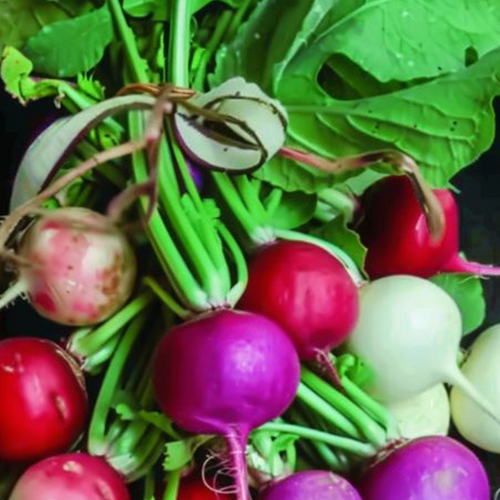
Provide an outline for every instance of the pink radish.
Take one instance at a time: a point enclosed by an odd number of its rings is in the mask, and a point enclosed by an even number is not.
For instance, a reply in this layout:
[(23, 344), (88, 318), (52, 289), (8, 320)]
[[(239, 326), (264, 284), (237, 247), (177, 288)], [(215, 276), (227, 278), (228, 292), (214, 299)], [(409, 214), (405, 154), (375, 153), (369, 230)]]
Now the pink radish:
[(18, 337), (0, 341), (0, 432), (0, 459), (12, 461), (24, 461), (42, 458), (68, 449), (84, 430), (87, 414), (87, 399), (83, 377), (75, 363), (62, 349), (52, 342), (36, 338)]
[(123, 480), (118, 473), (101, 458), (82, 453), (72, 453), (51, 457), (33, 465), (21, 476), (8, 500), (130, 500), (130, 496)]
[(305, 360), (321, 357), (332, 348), (341, 344), (348, 336), (355, 326), (358, 316), (359, 303), (357, 287), (343, 265), (331, 254), (319, 246), (309, 243), (297, 241), (280, 241), (260, 249), (249, 263), (249, 281), (245, 292), (239, 304), (240, 308), (268, 316), (275, 321), (289, 334), (297, 349), (301, 358)]
[(85, 326), (98, 323), (108, 318), (124, 304), (132, 292), (136, 274), (136, 262), (133, 250), (123, 234), (104, 216), (88, 209), (71, 207), (56, 210), (43, 216), (30, 227), (22, 240), (19, 253), (30, 265), (21, 267), (19, 271), (19, 281), (0, 300), (0, 307), (9, 302), (16, 294), (27, 292), (31, 304), (42, 315), (61, 324)]
[(223, 435), (226, 439), (233, 468), (238, 500), (249, 500), (245, 454), (247, 436), (251, 430), (281, 415), (293, 400), (298, 386), (300, 366), (296, 351), (288, 337), (278, 325), (263, 316), (231, 310), (224, 310), (202, 316), (174, 328), (167, 333), (159, 344), (153, 365), (153, 376), (156, 398), (162, 410), (180, 427), (188, 432)]
[(444, 212), (445, 218), (445, 225), (443, 237), (436, 241), (431, 237), (426, 221), (425, 215), (414, 192), (411, 181), (405, 176), (390, 176), (376, 183), (365, 192), (362, 199), (362, 213), (356, 228), (360, 235), (362, 242), (368, 249), (366, 260), (366, 271), (372, 279), (395, 274), (409, 274), (426, 278), (441, 272), (453, 272), (483, 275), (500, 275), (500, 268), (463, 260), (459, 253), (459, 240), (458, 211), (456, 203), (451, 191), (444, 189), (433, 190)]

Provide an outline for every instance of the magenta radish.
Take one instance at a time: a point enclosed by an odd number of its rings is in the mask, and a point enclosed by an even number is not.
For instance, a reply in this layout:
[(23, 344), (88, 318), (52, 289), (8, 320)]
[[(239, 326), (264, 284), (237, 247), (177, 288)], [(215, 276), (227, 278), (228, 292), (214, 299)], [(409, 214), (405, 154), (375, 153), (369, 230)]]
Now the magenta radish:
[(354, 487), (345, 479), (331, 472), (315, 470), (308, 470), (295, 473), (276, 483), (267, 488), (259, 498), (261, 500), (351, 500), (362, 500)]
[[(498, 407), (500, 399), (500, 325), (497, 324), (486, 330), (475, 340), (466, 359), (461, 368), (462, 372), (469, 382), (492, 404)], [(485, 450), (495, 453), (500, 453), (500, 425), (481, 409), (477, 407), (471, 399), (459, 388), (454, 388), (451, 393), (451, 404), (453, 421), (461, 435), (469, 441)]]
[(490, 500), (490, 490), (487, 476), (483, 466), (476, 456), (463, 445), (449, 438), (440, 436), (420, 438), (409, 442), (391, 453), (381, 461), (372, 466), (364, 476), (360, 484), (360, 492), (363, 500)]
[(16, 484), (8, 500), (130, 500), (130, 496), (123, 480), (119, 474), (101, 458), (82, 453), (71, 453), (48, 458), (31, 466), (21, 477)]
[(245, 454), (247, 436), (251, 430), (281, 415), (291, 403), (298, 387), (300, 366), (296, 350), (288, 337), (278, 325), (263, 316), (250, 313), (231, 310), (224, 310), (202, 316), (174, 328), (165, 335), (158, 347), (153, 366), (153, 379), (156, 398), (162, 410), (180, 427), (188, 432), (223, 435), (228, 445), (229, 457), (233, 468), (238, 500), (249, 500)]
[(38, 313), (45, 317), (62, 324), (84, 326), (98, 323), (108, 318), (124, 304), (132, 292), (136, 274), (136, 261), (132, 248), (123, 234), (104, 216), (85, 208), (72, 207), (55, 210), (44, 215), (33, 224), (22, 239), (19, 254), (31, 264), (20, 267), (18, 282), (0, 298), (0, 307), (10, 301), (15, 295), (23, 292), (27, 293), (31, 303)]
[(297, 241), (279, 241), (261, 249), (255, 254), (249, 265), (249, 281), (245, 292), (239, 304), (240, 308), (268, 316), (275, 321), (289, 334), (297, 349), (301, 358), (305, 360), (317, 358), (332, 348), (341, 344), (353, 330), (358, 317), (359, 300), (357, 287), (340, 261), (324, 249), (314, 244)]
[(405, 176), (390, 176), (379, 181), (365, 192), (362, 199), (362, 213), (356, 228), (360, 235), (362, 242), (368, 249), (366, 260), (366, 271), (372, 279), (395, 274), (408, 274), (426, 278), (441, 272), (453, 272), (483, 275), (500, 275), (500, 268), (466, 261), (459, 256), (459, 230), (457, 205), (451, 191), (444, 189), (433, 190), (445, 214), (445, 225), (443, 237), (437, 241), (432, 238), (427, 225), (425, 215), (417, 199), (410, 180)]
[(360, 314), (358, 322), (346, 345), (347, 350), (360, 357), (373, 372), (373, 379), (367, 390), (379, 399), (387, 403), (401, 401), (417, 395), (441, 382), (447, 382), (459, 387), (499, 422), (497, 413), (483, 396), (464, 377), (457, 365), (461, 335), (461, 316), (457, 306), (450, 296), (435, 284), (427, 280), (412, 276), (391, 276), (376, 280), (362, 287), (360, 294)]
[(0, 459), (10, 461), (25, 461), (39, 459), (68, 449), (84, 431), (87, 414), (87, 397), (83, 377), (75, 363), (61, 348), (52, 342), (36, 338), (18, 337), (0, 341)]

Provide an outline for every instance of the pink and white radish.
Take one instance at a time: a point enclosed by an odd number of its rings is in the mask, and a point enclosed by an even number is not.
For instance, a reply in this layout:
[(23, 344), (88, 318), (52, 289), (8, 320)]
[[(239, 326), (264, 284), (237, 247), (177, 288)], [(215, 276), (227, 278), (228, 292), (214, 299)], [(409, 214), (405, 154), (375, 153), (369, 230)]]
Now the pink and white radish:
[(21, 477), (16, 484), (8, 500), (130, 500), (130, 496), (126, 486), (120, 475), (101, 458), (82, 453), (71, 453), (48, 458), (31, 466)]
[(401, 401), (417, 395), (441, 382), (446, 382), (458, 386), (468, 394), (482, 407), (498, 420), (497, 412), (462, 374), (457, 365), (459, 346), (462, 334), (460, 310), (450, 296), (436, 285), (419, 277), (401, 275), (382, 278), (365, 285), (360, 291), (360, 314), (358, 322), (347, 342), (347, 349), (362, 359), (373, 372), (373, 380), (367, 390), (379, 399), (388, 403)]
[(281, 415), (291, 403), (298, 387), (300, 366), (295, 348), (283, 330), (271, 320), (256, 314), (231, 310), (224, 310), (205, 315), (174, 328), (165, 335), (158, 346), (153, 365), (153, 379), (157, 402), (165, 413), (180, 427), (188, 432), (223, 435), (226, 439), (236, 487), (238, 500), (249, 500), (245, 454), (247, 437), (251, 430)]
[(301, 471), (291, 475), (267, 488), (259, 498), (259, 500), (347, 500), (362, 500), (360, 496), (356, 490), (346, 479), (331, 472), (316, 470), (308, 470), (306, 471)]
[(450, 407), (448, 393), (444, 384), (438, 384), (433, 387), (412, 398), (402, 401), (388, 404), (387, 406), (397, 420), (398, 425), (402, 438), (413, 439), (425, 436), (440, 435), (447, 435), (450, 423)]
[(103, 215), (85, 208), (69, 207), (49, 212), (34, 222), (23, 237), (20, 246), (19, 255), (31, 265), (20, 267), (18, 282), (0, 299), (0, 307), (5, 305), (17, 294), (26, 292), (33, 307), (43, 316), (61, 324), (84, 326), (98, 323), (108, 318), (124, 304), (132, 292), (136, 275), (136, 260), (131, 246), (120, 230)]
[(324, 356), (328, 351), (344, 342), (353, 329), (358, 318), (359, 300), (357, 287), (341, 262), (330, 253), (317, 245), (299, 241), (279, 241), (259, 249), (249, 263), (249, 279), (247, 287), (239, 305), (243, 309), (265, 315), (277, 322), (290, 336), (298, 351), (301, 359), (308, 360)]
[(381, 461), (375, 463), (364, 476), (359, 486), (362, 500), (490, 500), (490, 489), (486, 472), (483, 466), (476, 456), (463, 445), (447, 437), (425, 437), (409, 442), (391, 453)]
[(72, 445), (83, 432), (87, 416), (87, 398), (83, 376), (76, 364), (59, 346), (47, 340), (27, 337), (17, 337), (0, 341), (0, 432), (0, 459), (8, 461), (25, 461), (43, 458), (52, 454), (65, 451)]
[(426, 216), (415, 194), (411, 181), (405, 176), (390, 176), (379, 181), (365, 192), (362, 199), (362, 212), (356, 228), (360, 235), (362, 242), (368, 249), (366, 260), (366, 271), (372, 279), (395, 274), (408, 274), (426, 278), (441, 272), (454, 272), (484, 275), (500, 275), (500, 268), (466, 261), (459, 256), (459, 236), (458, 209), (451, 190), (439, 189), (433, 191), (444, 212), (445, 222), (443, 237), (437, 240), (432, 238), (426, 222)]
[[(500, 325), (495, 325), (483, 332), (473, 343), (469, 354), (461, 368), (463, 374), (467, 379), (493, 406), (499, 408), (500, 402)], [(481, 409), (477, 407), (467, 394), (458, 387), (451, 391), (451, 405), (453, 421), (462, 436), (469, 441), (483, 449), (495, 453), (500, 453), (500, 425)]]

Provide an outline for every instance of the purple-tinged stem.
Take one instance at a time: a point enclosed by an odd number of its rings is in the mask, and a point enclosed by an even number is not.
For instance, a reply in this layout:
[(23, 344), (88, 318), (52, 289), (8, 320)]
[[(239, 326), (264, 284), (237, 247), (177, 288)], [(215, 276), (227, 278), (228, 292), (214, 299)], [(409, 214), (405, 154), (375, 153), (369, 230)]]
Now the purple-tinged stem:
[(463, 259), (460, 255), (456, 254), (444, 265), (442, 272), (465, 273), (483, 276), (500, 276), (500, 268), (492, 265), (483, 264), (476, 262), (470, 262)]

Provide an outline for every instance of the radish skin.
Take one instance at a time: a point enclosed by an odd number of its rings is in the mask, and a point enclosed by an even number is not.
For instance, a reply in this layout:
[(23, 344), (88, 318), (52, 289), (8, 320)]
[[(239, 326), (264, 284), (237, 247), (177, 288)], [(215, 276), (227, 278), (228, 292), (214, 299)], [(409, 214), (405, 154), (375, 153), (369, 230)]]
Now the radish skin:
[[(474, 341), (469, 354), (461, 368), (463, 374), (482, 395), (493, 405), (498, 407), (500, 399), (500, 325), (495, 325), (486, 330)], [(472, 401), (458, 386), (451, 391), (451, 405), (453, 421), (461, 435), (470, 442), (487, 451), (500, 454), (500, 425)]]
[[(43, 216), (29, 228), (21, 243), (20, 255), (33, 265), (20, 267), (17, 293), (23, 289), (27, 292), (31, 304), (42, 316), (62, 324), (84, 326), (96, 324), (108, 318), (124, 304), (132, 292), (136, 274), (136, 261), (132, 248), (122, 233), (102, 215), (88, 209), (71, 207), (56, 210)], [(10, 299), (8, 291), (0, 302), (3, 306)]]
[(463, 375), (457, 365), (462, 330), (460, 311), (451, 297), (435, 284), (417, 277), (400, 275), (381, 278), (366, 285), (361, 289), (360, 314), (358, 322), (347, 343), (347, 350), (360, 357), (373, 370), (374, 378), (367, 390), (379, 399), (387, 403), (394, 403), (417, 395), (443, 381), (458, 386), (498, 421), (497, 412)]
[(16, 484), (8, 500), (130, 500), (130, 496), (123, 480), (116, 471), (101, 458), (92, 456), (82, 453), (71, 453), (48, 458), (30, 467), (21, 477)]

